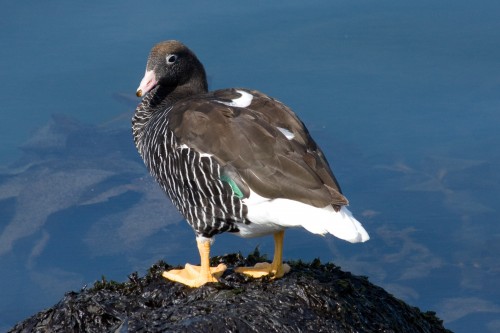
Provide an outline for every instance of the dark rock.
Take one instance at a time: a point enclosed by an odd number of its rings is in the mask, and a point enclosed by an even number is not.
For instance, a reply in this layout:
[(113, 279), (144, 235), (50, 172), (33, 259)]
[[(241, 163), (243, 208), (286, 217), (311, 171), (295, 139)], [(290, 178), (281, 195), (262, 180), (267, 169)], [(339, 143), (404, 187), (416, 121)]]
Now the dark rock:
[[(309, 264), (299, 262), (291, 263), (292, 271), (282, 279), (272, 280), (268, 278), (252, 279), (236, 273), (230, 268), (225, 273), (220, 283), (206, 285), (196, 290), (161, 278), (162, 271), (172, 267), (162, 262), (151, 267), (147, 275), (141, 278), (135, 273), (131, 274), (127, 283), (107, 282), (104, 277), (91, 288), (69, 293), (57, 304), (16, 325), (10, 332), (407, 332), (449, 332), (433, 312), (422, 312), (417, 308), (409, 306), (368, 281), (365, 277), (355, 276), (330, 263), (322, 265), (318, 259)], [(258, 259), (258, 253), (245, 259), (238, 254), (212, 258), (212, 263), (224, 262), (230, 267), (254, 264)]]

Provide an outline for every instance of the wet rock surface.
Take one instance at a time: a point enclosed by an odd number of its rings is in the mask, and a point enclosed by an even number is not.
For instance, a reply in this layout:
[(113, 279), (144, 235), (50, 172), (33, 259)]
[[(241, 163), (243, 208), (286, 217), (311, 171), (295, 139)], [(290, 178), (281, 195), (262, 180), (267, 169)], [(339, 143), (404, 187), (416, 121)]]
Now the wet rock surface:
[(370, 283), (367, 278), (353, 275), (332, 264), (321, 264), (318, 259), (308, 264), (300, 262), (290, 263), (293, 270), (283, 278), (277, 280), (248, 278), (233, 271), (231, 267), (255, 264), (262, 259), (257, 252), (246, 258), (236, 254), (212, 258), (212, 264), (222, 262), (230, 267), (224, 274), (220, 282), (194, 289), (168, 281), (161, 277), (162, 270), (173, 268), (163, 262), (153, 265), (143, 278), (134, 273), (130, 275), (127, 282), (121, 283), (106, 281), (104, 277), (91, 288), (85, 288), (78, 292), (68, 292), (58, 304), (17, 324), (10, 332), (449, 332), (433, 312), (423, 312), (397, 299), (381, 288)]

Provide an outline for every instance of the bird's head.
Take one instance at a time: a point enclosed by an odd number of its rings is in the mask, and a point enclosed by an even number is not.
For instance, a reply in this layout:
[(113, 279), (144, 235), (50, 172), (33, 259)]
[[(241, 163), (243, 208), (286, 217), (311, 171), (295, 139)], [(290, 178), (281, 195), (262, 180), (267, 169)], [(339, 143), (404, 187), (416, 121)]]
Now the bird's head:
[(185, 95), (197, 94), (207, 92), (208, 88), (205, 71), (203, 66), (194, 53), (188, 47), (177, 41), (172, 40), (159, 43), (154, 46), (151, 51), (148, 58), (145, 74), (135, 94), (139, 97), (143, 97), (150, 91), (157, 86), (162, 86), (166, 88), (170, 91)]

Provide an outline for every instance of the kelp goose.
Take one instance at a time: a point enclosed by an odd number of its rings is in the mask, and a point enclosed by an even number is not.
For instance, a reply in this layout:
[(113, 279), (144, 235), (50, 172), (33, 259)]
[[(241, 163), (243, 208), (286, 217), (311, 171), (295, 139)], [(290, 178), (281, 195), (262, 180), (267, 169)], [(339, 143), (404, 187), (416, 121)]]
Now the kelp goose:
[(145, 74), (136, 93), (138, 97), (143, 97), (132, 118), (134, 142), (149, 171), (194, 230), (201, 259), (201, 266), (186, 264), (185, 269), (176, 269), (164, 272), (163, 277), (196, 288), (208, 282), (216, 282), (226, 268), (223, 264), (210, 268), (209, 253), (215, 235), (228, 231), (243, 237), (253, 237), (274, 234), (275, 251), (272, 263), (261, 263), (253, 267), (239, 267), (236, 271), (256, 277), (270, 274), (274, 278), (282, 277), (290, 268), (282, 263), (282, 249), (285, 228), (300, 226), (315, 234), (330, 234), (353, 243), (368, 241), (369, 235), (346, 207), (347, 202), (323, 154), (300, 119), (284, 104), (258, 91), (245, 89), (226, 89), (209, 92), (204, 68), (194, 53), (179, 41), (165, 41), (154, 46), (149, 55)]

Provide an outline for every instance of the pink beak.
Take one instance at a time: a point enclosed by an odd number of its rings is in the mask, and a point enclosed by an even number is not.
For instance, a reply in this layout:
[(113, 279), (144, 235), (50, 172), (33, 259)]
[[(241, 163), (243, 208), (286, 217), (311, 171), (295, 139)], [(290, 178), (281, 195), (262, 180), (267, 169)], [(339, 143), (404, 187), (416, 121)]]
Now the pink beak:
[(144, 76), (140, 83), (140, 84), (137, 90), (136, 94), (138, 97), (142, 97), (154, 87), (157, 83), (157, 81), (153, 70), (148, 70), (150, 71), (146, 71)]

